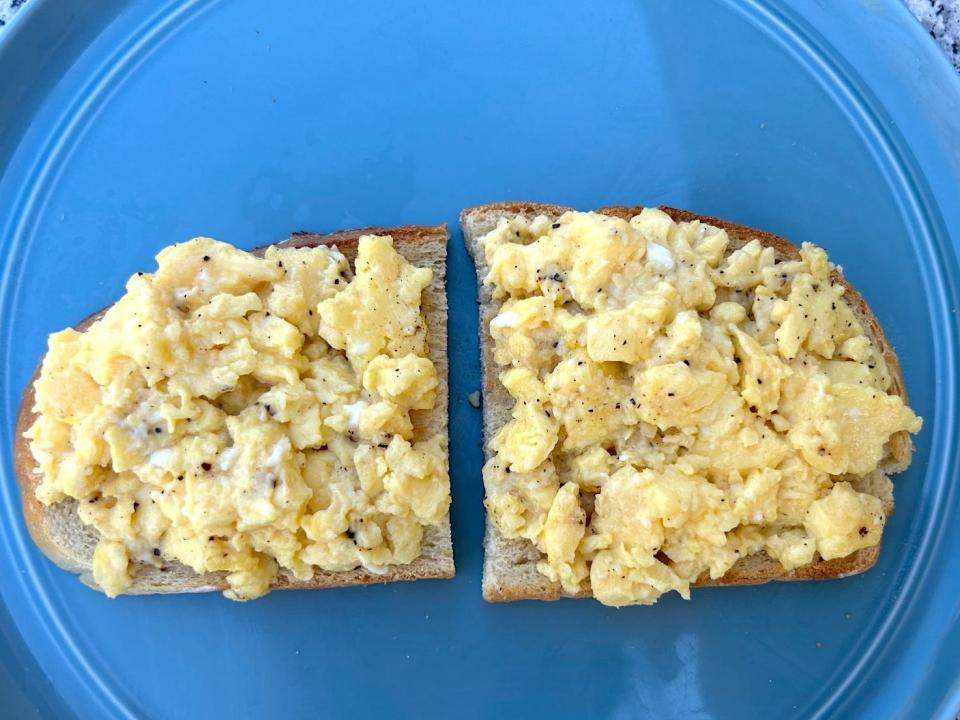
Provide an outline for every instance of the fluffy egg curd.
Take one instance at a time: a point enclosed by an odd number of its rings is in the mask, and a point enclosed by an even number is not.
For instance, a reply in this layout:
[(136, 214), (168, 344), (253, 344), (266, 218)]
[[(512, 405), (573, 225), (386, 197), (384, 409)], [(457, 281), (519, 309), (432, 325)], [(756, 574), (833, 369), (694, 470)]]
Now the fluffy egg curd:
[(482, 240), (489, 271), (485, 281), (502, 307), (489, 325), (502, 384), (514, 400), (512, 418), (489, 442), (491, 455), (483, 470), (486, 508), (494, 525), (506, 538), (526, 538), (543, 554), (537, 570), (573, 595), (588, 581), (594, 597), (607, 605), (651, 604), (669, 590), (689, 599), (689, 586), (700, 577), (720, 578), (741, 558), (763, 551), (788, 570), (822, 559), (842, 557), (879, 542), (886, 518), (880, 498), (855, 490), (855, 479), (876, 470), (892, 433), (920, 431), (922, 421), (893, 393), (886, 363), (844, 299), (844, 287), (830, 280), (832, 268), (823, 249), (804, 243), (798, 259), (782, 261), (756, 239), (734, 250), (725, 231), (696, 221), (677, 223), (662, 211), (647, 208), (629, 221), (596, 213), (567, 212), (554, 223), (546, 218), (504, 220)]
[(361, 567), (378, 574), (391, 565), (411, 563), (419, 554), (424, 527), (441, 522), (451, 501), (444, 436), (419, 437), (411, 414), (435, 407), (438, 373), (429, 356), (420, 294), (432, 281), (432, 270), (411, 266), (395, 249), (389, 236), (362, 236), (353, 277), (346, 257), (334, 247), (269, 248), (261, 258), (204, 237), (161, 250), (156, 273), (131, 276), (124, 296), (84, 332), (69, 329), (52, 335), (35, 387), (37, 420), (26, 433), (42, 477), (35, 494), (45, 505), (75, 498), (80, 519), (100, 535), (93, 557), (93, 578), (110, 597), (129, 588), (135, 564), (177, 560), (199, 573), (224, 571), (230, 599), (245, 600), (265, 594), (280, 571), (308, 581), (316, 570), (345, 571)]

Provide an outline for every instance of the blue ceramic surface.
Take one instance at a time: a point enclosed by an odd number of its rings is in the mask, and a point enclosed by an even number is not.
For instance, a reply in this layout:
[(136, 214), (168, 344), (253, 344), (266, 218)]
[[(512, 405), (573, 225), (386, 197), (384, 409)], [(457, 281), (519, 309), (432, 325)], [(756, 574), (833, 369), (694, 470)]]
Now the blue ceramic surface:
[[(0, 705), (10, 717), (578, 717), (952, 717), (960, 704), (960, 525), (957, 521), (958, 235), (960, 228), (960, 83), (936, 48), (897, 1), (832, 2), (615, 0), (594, 4), (492, 0), (393, 2), (148, 2), (31, 0), (0, 40), (0, 572)], [(465, 399), (479, 384), (475, 282), (455, 223), (460, 207), (501, 199), (541, 200), (590, 208), (605, 204), (668, 203), (823, 244), (873, 306), (900, 353), (912, 404), (926, 419), (912, 468), (896, 480), (896, 505), (878, 565), (865, 575), (840, 581), (694, 591), (692, 603), (666, 596), (657, 606), (613, 610), (588, 601), (486, 605), (480, 595), (483, 526), (480, 415)], [(9, 445), (20, 395), (48, 335), (114, 300), (130, 273), (149, 268), (163, 245), (204, 233), (247, 248), (282, 239), (294, 230), (441, 221), (452, 224), (449, 267), (453, 521), (457, 571), (455, 580), (272, 595), (243, 605), (212, 595), (106, 599), (47, 562), (25, 535)]]

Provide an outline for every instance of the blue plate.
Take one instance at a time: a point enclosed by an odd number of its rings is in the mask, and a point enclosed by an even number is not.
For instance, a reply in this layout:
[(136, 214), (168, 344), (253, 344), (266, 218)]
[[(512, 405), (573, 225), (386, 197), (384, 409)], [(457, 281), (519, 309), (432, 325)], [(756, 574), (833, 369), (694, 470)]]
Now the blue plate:
[[(960, 525), (957, 521), (958, 235), (960, 231), (960, 82), (898, 1), (787, 4), (746, 0), (573, 3), (470, 0), (466, 2), (148, 2), (31, 0), (0, 41), (0, 265), (0, 382), (3, 476), (0, 515), (0, 704), (10, 717), (498, 717), (952, 717), (960, 705)], [(15, 410), (48, 335), (114, 300), (131, 272), (149, 268), (163, 245), (205, 233), (248, 248), (284, 238), (293, 230), (447, 221), (454, 227), (460, 207), (500, 199), (542, 200), (588, 208), (615, 203), (670, 203), (823, 244), (872, 304), (900, 353), (913, 405), (926, 419), (913, 466), (896, 483), (897, 505), (878, 565), (865, 575), (841, 581), (695, 591), (691, 603), (671, 595), (655, 606), (613, 610), (588, 601), (486, 605), (480, 596), (482, 514), (480, 414), (465, 399), (479, 384), (474, 280), (457, 230), (451, 242), (449, 266), (453, 517), (458, 574), (454, 580), (275, 595), (244, 605), (214, 595), (106, 599), (47, 562), (26, 536), (9, 454)]]

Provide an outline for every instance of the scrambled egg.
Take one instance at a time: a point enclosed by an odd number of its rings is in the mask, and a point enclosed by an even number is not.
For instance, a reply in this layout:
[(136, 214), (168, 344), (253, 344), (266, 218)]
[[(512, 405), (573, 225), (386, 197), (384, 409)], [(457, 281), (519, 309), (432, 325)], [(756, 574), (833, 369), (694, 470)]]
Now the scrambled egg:
[(435, 407), (438, 373), (429, 358), (420, 294), (432, 281), (432, 270), (414, 267), (394, 250), (391, 237), (361, 237), (354, 278), (346, 258), (335, 248), (268, 249), (262, 259), (206, 237), (163, 249), (154, 274), (138, 273), (128, 281), (126, 295), (83, 333), (69, 329), (52, 335), (35, 389), (37, 420), (26, 434), (43, 477), (36, 494), (46, 505), (74, 497), (81, 520), (101, 534), (93, 559), (94, 580), (112, 597), (130, 587), (134, 564), (178, 560), (199, 572), (225, 571), (229, 598), (243, 600), (264, 594), (280, 572), (308, 581), (317, 568), (339, 572), (361, 567), (380, 574), (390, 565), (411, 563), (419, 554), (424, 527), (442, 521), (451, 502), (444, 436), (420, 437), (410, 413)]
[(886, 518), (879, 498), (855, 490), (848, 480), (875, 470), (892, 433), (920, 431), (922, 421), (892, 393), (886, 364), (843, 299), (844, 287), (833, 282), (825, 251), (805, 243), (797, 260), (780, 261), (756, 239), (731, 252), (726, 231), (697, 222), (677, 223), (660, 210), (647, 209), (630, 220), (570, 211), (553, 224), (545, 218), (504, 220), (482, 240), (490, 271), (485, 281), (503, 306), (490, 325), (501, 382), (515, 401), (511, 420), (490, 441), (491, 456), (484, 468), (485, 504), (494, 524), (506, 538), (527, 538), (543, 553), (538, 571), (573, 594), (588, 580), (596, 599), (612, 606), (654, 602), (671, 589), (688, 598), (690, 585), (703, 575), (719, 579), (739, 558), (764, 551), (789, 571), (820, 557), (828, 561), (878, 543)]

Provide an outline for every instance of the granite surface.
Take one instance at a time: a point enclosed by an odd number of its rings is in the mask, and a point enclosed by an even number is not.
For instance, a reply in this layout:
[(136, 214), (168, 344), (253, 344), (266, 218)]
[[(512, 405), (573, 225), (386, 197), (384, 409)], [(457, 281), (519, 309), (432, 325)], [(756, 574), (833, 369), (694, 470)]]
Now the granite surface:
[(956, 69), (960, 72), (960, 0), (905, 0), (908, 7), (933, 37), (943, 50)]
[[(909, 8), (943, 50), (956, 69), (960, 72), (960, 0), (903, 0)], [(0, 35), (6, 24), (29, 0), (0, 0)]]
[(26, 0), (0, 0), (0, 33), (6, 24), (12, 17), (16, 13), (19, 8), (26, 4)]

